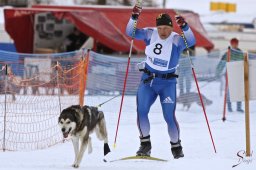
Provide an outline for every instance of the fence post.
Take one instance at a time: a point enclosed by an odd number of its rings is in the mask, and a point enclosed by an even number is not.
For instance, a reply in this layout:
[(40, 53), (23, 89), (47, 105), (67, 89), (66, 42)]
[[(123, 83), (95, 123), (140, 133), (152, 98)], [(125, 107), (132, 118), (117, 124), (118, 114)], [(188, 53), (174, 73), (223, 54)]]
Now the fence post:
[(228, 86), (228, 78), (227, 67), (227, 63), (230, 62), (231, 54), (231, 50), (229, 46), (228, 48), (226, 60), (226, 69), (225, 80), (226, 80), (225, 84), (224, 99), (223, 111), (223, 115), (222, 120), (225, 121), (226, 119), (226, 108), (227, 102)]
[(85, 60), (84, 76), (84, 84), (83, 95), (84, 97), (84, 93), (85, 91), (87, 86), (87, 82), (88, 74), (89, 65), (90, 59), (89, 61), (90, 57), (90, 48), (89, 50), (88, 48), (87, 53)]
[(4, 86), (5, 90), (5, 100), (4, 115), (4, 125), (3, 140), (3, 151), (4, 153), (6, 149), (6, 145), (5, 141), (6, 143), (6, 137), (5, 139), (6, 133), (6, 121), (7, 107), (7, 85), (8, 81), (7, 83), (8, 70), (8, 66), (6, 64), (5, 67), (5, 88)]
[(84, 95), (86, 87), (87, 75), (88, 71), (89, 59), (90, 54), (90, 50), (87, 50), (87, 53), (85, 57), (84, 56), (82, 53), (82, 58), (80, 68), (80, 73), (81, 73), (79, 85), (79, 105), (82, 106), (84, 105)]
[(250, 122), (249, 105), (249, 68), (248, 57), (248, 53), (245, 53), (244, 56), (244, 84), (245, 100), (245, 122), (246, 138), (246, 156), (250, 156)]

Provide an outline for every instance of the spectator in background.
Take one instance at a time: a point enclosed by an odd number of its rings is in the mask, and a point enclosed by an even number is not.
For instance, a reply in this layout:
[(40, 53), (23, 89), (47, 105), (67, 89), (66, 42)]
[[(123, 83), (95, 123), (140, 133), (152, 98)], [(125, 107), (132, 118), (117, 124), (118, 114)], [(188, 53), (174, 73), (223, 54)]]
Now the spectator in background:
[[(238, 48), (239, 42), (240, 41), (236, 38), (232, 38), (230, 41), (231, 50), (230, 61), (234, 61), (243, 60), (243, 52)], [(219, 77), (221, 76), (221, 74), (223, 71), (224, 70), (227, 59), (227, 53), (225, 53), (222, 57), (220, 62), (218, 63), (216, 71), (216, 76)], [(228, 111), (231, 112), (233, 111), (232, 106), (230, 99), (229, 91), (228, 89), (227, 95), (227, 99)], [(242, 108), (242, 104), (239, 100), (239, 102), (237, 102), (237, 111), (242, 113), (245, 111)]]
[(75, 27), (72, 33), (67, 36), (65, 42), (64, 42), (66, 47), (66, 51), (68, 52), (72, 51), (79, 50), (84, 43), (88, 38), (88, 36), (87, 36), (81, 32)]

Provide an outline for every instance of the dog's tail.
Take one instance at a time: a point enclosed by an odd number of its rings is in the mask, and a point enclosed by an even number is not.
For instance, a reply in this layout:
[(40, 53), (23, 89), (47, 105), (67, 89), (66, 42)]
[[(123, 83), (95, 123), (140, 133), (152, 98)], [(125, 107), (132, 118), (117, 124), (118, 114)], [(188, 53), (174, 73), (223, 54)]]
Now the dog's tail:
[(106, 156), (110, 151), (111, 153), (110, 148), (108, 144), (109, 143), (104, 143), (104, 156)]

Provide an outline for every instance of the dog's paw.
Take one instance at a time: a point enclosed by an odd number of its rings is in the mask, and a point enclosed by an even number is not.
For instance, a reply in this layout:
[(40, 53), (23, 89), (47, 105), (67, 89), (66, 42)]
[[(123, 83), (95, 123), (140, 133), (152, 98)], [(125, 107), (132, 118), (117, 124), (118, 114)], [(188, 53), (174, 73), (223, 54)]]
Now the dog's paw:
[(79, 168), (79, 165), (76, 163), (75, 162), (72, 166), (72, 167), (77, 168)]
[(88, 142), (88, 154), (91, 154), (93, 150), (92, 146), (91, 137), (89, 137)]

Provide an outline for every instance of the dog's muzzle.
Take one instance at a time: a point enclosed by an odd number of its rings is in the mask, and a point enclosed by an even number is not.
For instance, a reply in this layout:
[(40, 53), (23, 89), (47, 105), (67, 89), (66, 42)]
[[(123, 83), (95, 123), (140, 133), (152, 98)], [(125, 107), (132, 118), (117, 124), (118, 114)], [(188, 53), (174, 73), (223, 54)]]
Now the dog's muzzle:
[(66, 129), (64, 128), (61, 129), (63, 134), (63, 137), (66, 138), (67, 138), (71, 130), (71, 126), (67, 132), (66, 133)]

